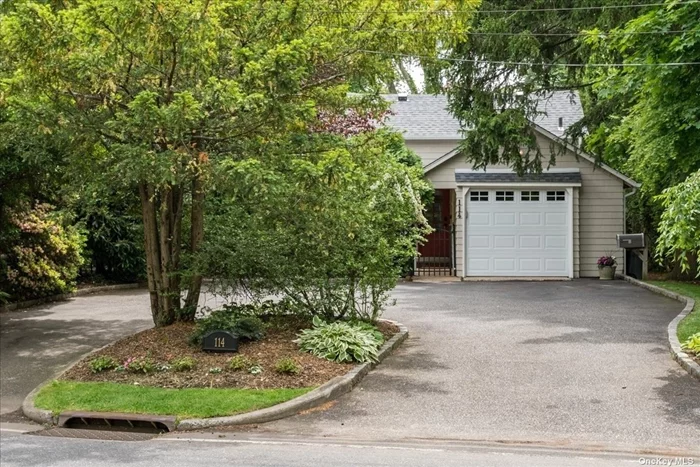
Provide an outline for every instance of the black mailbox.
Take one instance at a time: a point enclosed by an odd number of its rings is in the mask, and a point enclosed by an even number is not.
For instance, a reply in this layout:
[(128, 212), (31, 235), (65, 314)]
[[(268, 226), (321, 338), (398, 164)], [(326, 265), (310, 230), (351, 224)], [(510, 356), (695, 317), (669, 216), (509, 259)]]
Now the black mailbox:
[(617, 245), (619, 248), (630, 249), (641, 249), (645, 248), (645, 235), (641, 233), (636, 234), (617, 234)]

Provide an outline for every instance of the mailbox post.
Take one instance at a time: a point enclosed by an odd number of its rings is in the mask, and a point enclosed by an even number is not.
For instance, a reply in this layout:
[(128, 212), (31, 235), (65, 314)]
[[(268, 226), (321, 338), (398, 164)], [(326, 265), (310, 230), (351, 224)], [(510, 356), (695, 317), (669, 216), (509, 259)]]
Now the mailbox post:
[[(627, 251), (641, 260), (642, 266), (641, 277), (636, 277), (636, 274), (634, 275), (636, 279), (646, 280), (648, 272), (648, 249), (646, 245), (646, 239), (644, 234), (640, 233), (636, 234), (617, 234), (617, 244), (619, 248), (625, 249), (627, 257)], [(628, 269), (630, 261), (628, 261), (626, 257), (624, 275), (630, 275)]]

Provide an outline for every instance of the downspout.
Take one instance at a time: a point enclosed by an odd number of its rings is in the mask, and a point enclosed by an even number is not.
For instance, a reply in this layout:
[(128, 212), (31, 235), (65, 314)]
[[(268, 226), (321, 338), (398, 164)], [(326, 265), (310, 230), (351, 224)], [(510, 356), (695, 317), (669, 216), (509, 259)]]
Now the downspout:
[(637, 188), (632, 186), (632, 191), (629, 192), (624, 195), (623, 204), (623, 234), (627, 233), (626, 225), (627, 217), (626, 218), (627, 212), (626, 203), (628, 198), (636, 193), (638, 190)]
[[(632, 190), (624, 195), (623, 200), (623, 234), (627, 234), (627, 210), (626, 205), (628, 198), (636, 193), (638, 189), (632, 185)], [(623, 273), (626, 277), (627, 273), (627, 266), (626, 253), (625, 251), (624, 264)]]

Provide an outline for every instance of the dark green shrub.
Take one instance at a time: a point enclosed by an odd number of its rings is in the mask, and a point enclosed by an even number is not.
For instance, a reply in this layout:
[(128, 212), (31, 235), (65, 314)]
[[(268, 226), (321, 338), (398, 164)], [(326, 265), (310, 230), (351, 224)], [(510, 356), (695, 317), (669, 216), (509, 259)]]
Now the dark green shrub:
[(196, 366), (196, 360), (190, 357), (182, 357), (171, 360), (169, 364), (172, 371), (180, 372), (193, 370)]
[(292, 358), (286, 357), (278, 360), (275, 365), (275, 370), (277, 373), (284, 374), (295, 375), (300, 373), (302, 369), (300, 365)]
[(8, 245), (6, 254), (0, 256), (0, 270), (4, 276), (0, 281), (13, 301), (49, 296), (69, 292), (74, 289), (79, 270), (83, 261), (82, 252), (85, 238), (76, 226), (65, 225), (65, 219), (47, 204), (38, 204), (31, 209), (26, 205), (19, 209), (10, 211), (6, 217), (9, 224), (4, 238)]
[(257, 364), (243, 355), (236, 355), (230, 359), (228, 366), (230, 370), (237, 371), (241, 371), (245, 370)]
[(213, 312), (208, 316), (196, 321), (196, 330), (190, 338), (191, 343), (198, 345), (201, 344), (203, 336), (212, 331), (217, 330), (222, 330), (230, 332), (238, 337), (241, 341), (253, 341), (261, 339), (264, 335), (264, 325), (260, 318), (253, 316), (243, 316), (228, 309), (221, 309)]
[(86, 229), (86, 264), (81, 271), (81, 276), (99, 280), (103, 279), (113, 281), (137, 281), (144, 278), (146, 269), (140, 204), (137, 197), (133, 193), (110, 190), (99, 186), (95, 191), (89, 190), (74, 206), (77, 218)]
[(125, 362), (123, 366), (125, 370), (134, 373), (142, 373), (146, 374), (154, 372), (156, 369), (156, 364), (152, 359), (148, 358), (137, 358), (135, 359), (130, 359)]
[(340, 363), (349, 362), (376, 362), (378, 358), (378, 350), (383, 340), (378, 339), (375, 332), (369, 330), (364, 326), (360, 326), (347, 322), (338, 321), (331, 323), (327, 323), (315, 316), (313, 321), (314, 327), (301, 332), (296, 342), (302, 350), (322, 358)]
[(90, 368), (93, 373), (100, 373), (100, 372), (112, 370), (118, 367), (118, 363), (111, 357), (107, 356), (100, 356), (91, 360), (89, 363)]

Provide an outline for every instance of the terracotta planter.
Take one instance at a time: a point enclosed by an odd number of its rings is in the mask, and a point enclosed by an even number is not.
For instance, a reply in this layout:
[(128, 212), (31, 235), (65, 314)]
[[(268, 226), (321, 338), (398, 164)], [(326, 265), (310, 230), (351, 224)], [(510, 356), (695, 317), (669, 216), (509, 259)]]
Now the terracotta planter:
[(613, 280), (615, 276), (615, 274), (616, 266), (603, 266), (598, 268), (599, 270), (599, 279), (602, 280)]

